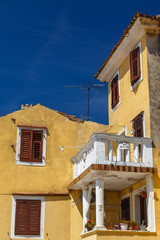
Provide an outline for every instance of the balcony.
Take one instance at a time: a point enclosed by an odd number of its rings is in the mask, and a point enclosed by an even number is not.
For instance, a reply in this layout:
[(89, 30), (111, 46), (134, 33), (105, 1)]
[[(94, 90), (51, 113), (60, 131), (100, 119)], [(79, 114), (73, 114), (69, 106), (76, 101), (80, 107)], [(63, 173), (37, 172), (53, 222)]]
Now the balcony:
[[(130, 205), (130, 215), (129, 219), (134, 219), (141, 224), (140, 214), (141, 210), (139, 202), (141, 192), (145, 191), (147, 195), (145, 206), (147, 212), (146, 217), (147, 229), (148, 233), (143, 234), (147, 236), (151, 232), (155, 232), (155, 219), (154, 196), (153, 174), (157, 174), (157, 169), (153, 167), (152, 139), (148, 138), (137, 138), (119, 135), (113, 135), (104, 133), (94, 133), (91, 137), (89, 141), (72, 160), (74, 167), (74, 178), (68, 187), (71, 191), (78, 190), (82, 191), (83, 226), (83, 231), (80, 238), (89, 238), (91, 233), (87, 233), (85, 227), (87, 220), (91, 215), (90, 207), (91, 203), (92, 195), (94, 191), (95, 197), (94, 209), (92, 209), (92, 213), (96, 218), (96, 228), (93, 232), (94, 238), (96, 234), (103, 234), (108, 237), (109, 231), (106, 232), (104, 225), (104, 216), (107, 215), (107, 209), (112, 208), (117, 209), (119, 216), (117, 215), (119, 219), (122, 217), (121, 212), (122, 212), (121, 205), (123, 198), (129, 197)], [(105, 202), (105, 198), (109, 199), (112, 194), (115, 196), (111, 201), (111, 203)], [(114, 202), (115, 198), (120, 204), (114, 206)], [(128, 232), (125, 234), (134, 235)], [(122, 234), (118, 230), (117, 233)]]
[(148, 138), (140, 138), (124, 136), (99, 133), (94, 133), (89, 141), (81, 150), (72, 160), (74, 164), (74, 179), (81, 175), (87, 168), (93, 164), (97, 164), (121, 166), (138, 167), (153, 168), (152, 143), (152, 139)]

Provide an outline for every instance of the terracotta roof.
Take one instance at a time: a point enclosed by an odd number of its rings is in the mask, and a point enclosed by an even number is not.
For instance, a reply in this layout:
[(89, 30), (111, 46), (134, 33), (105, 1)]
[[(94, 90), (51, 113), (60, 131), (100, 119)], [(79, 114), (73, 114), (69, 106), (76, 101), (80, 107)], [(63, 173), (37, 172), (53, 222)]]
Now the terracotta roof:
[(112, 56), (113, 54), (121, 43), (125, 37), (128, 33), (131, 28), (137, 19), (139, 17), (143, 17), (148, 19), (155, 20), (159, 22), (160, 22), (160, 15), (154, 16), (150, 15), (146, 15), (139, 12), (136, 12), (136, 13), (133, 18), (129, 25), (128, 26), (124, 31), (121, 37), (117, 43), (113, 48), (111, 52), (108, 56), (106, 60), (105, 60), (103, 64), (98, 71), (94, 76), (96, 79), (106, 64)]
[(77, 118), (76, 116), (70, 115), (69, 114), (57, 111), (57, 113), (58, 113), (68, 118), (69, 120), (80, 123), (84, 123), (84, 120)]

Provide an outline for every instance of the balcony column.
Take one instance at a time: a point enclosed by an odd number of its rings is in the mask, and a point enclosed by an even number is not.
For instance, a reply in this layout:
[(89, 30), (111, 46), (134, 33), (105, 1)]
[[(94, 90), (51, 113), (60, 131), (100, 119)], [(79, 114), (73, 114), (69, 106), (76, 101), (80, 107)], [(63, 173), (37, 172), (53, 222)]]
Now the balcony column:
[(92, 189), (92, 185), (91, 183), (88, 187), (84, 187), (82, 190), (83, 198), (82, 196), (83, 210), (83, 231), (84, 233), (86, 229), (85, 228), (85, 223), (86, 225), (88, 218), (89, 220), (89, 212), (91, 197)]
[(147, 215), (148, 225), (147, 230), (153, 232), (155, 231), (155, 213), (154, 196), (154, 189), (153, 176), (152, 174), (148, 174), (147, 176), (146, 174), (146, 178), (147, 194)]
[(105, 229), (104, 222), (104, 179), (101, 177), (97, 177), (95, 181), (96, 185), (96, 229), (98, 230), (102, 230), (100, 229), (104, 230)]
[(89, 211), (87, 211), (88, 205), (88, 190), (89, 189), (86, 188), (82, 189), (82, 195), (83, 209), (83, 232), (85, 232), (85, 224), (86, 224), (89, 217)]

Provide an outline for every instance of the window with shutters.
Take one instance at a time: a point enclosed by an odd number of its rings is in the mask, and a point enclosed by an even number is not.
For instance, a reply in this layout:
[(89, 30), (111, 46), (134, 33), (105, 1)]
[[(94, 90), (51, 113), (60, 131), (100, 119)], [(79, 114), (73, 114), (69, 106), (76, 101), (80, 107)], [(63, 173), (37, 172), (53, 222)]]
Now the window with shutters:
[(130, 197), (126, 197), (128, 198), (121, 199), (121, 219), (125, 218), (125, 220), (130, 220)]
[(141, 43), (139, 43), (137, 47), (130, 53), (130, 71), (131, 87), (132, 91), (139, 83), (142, 79), (142, 69), (141, 65), (142, 67), (141, 52)]
[(120, 95), (119, 80), (119, 70), (115, 75), (111, 81), (111, 103), (112, 111), (113, 111), (117, 108), (120, 103)]
[(39, 238), (43, 238), (44, 232), (44, 197), (34, 197), (14, 196), (13, 199), (12, 215), (12, 219), (11, 234), (12, 238), (29, 238), (31, 235), (31, 238), (37, 237)]
[[(144, 129), (143, 125), (144, 121), (143, 120), (144, 116), (144, 112), (142, 112), (134, 118), (133, 121), (134, 137), (144, 137)], [(139, 159), (142, 155), (143, 146), (141, 145), (139, 145)]]
[(47, 129), (42, 127), (34, 127), (18, 125), (17, 134), (17, 138), (16, 157), (16, 162), (17, 164), (26, 165), (38, 165), (45, 166), (46, 158), (46, 145)]
[(134, 137), (143, 137), (144, 135), (143, 122), (143, 118), (144, 112), (141, 112), (140, 114), (136, 116), (133, 120), (134, 135)]

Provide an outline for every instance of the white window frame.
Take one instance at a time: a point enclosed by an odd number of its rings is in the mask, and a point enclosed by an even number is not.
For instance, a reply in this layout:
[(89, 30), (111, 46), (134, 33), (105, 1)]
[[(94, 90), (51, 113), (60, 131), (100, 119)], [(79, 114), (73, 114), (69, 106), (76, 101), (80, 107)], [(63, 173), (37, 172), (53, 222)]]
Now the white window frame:
[[(12, 210), (11, 227), (11, 239), (15, 238), (18, 239), (44, 239), (44, 224), (45, 208), (45, 197), (43, 196), (23, 196), (17, 195), (12, 197)], [(41, 208), (40, 225), (40, 235), (35, 236), (31, 235), (15, 235), (15, 225), (16, 209), (16, 200), (22, 200), (20, 199), (27, 200), (40, 200), (41, 202)]]
[[(47, 129), (45, 128), (38, 128), (33, 126), (33, 127), (22, 126), (21, 128), (21, 126), (17, 126), (17, 136), (16, 153), (16, 164), (19, 165), (23, 165), (40, 166), (45, 166), (46, 164), (46, 149), (47, 133)], [(42, 162), (24, 162), (20, 161), (20, 157), (21, 141), (21, 133), (22, 129), (39, 131), (43, 131), (43, 141), (42, 158)]]
[[(139, 42), (139, 43), (133, 50), (137, 48), (138, 46), (140, 49), (140, 70), (141, 74), (139, 79), (136, 81), (134, 85), (131, 85), (131, 91), (133, 91), (136, 86), (143, 80), (142, 77), (142, 60), (141, 47), (141, 42)], [(131, 79), (131, 76), (130, 77)]]
[[(111, 95), (111, 110), (113, 113), (120, 104), (121, 103), (120, 98), (120, 84), (119, 73), (119, 69), (113, 77), (110, 83)], [(119, 97), (119, 101), (112, 109), (112, 89), (111, 85), (112, 87), (112, 82), (114, 78), (117, 74), (118, 76), (118, 85)]]
[[(120, 203), (121, 205), (121, 201), (124, 199), (129, 197), (130, 199), (130, 221), (132, 218), (132, 210), (131, 197), (131, 193), (127, 193), (129, 194), (126, 194), (120, 197)], [(120, 217), (122, 220), (121, 207), (120, 209)]]
[[(145, 185), (133, 191), (132, 194), (133, 200), (132, 198), (133, 202), (133, 219), (135, 220), (136, 213), (135, 202), (135, 196), (139, 194), (140, 192), (145, 191), (146, 191), (147, 186)], [(148, 216), (147, 217), (148, 219)]]

